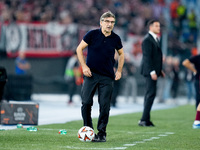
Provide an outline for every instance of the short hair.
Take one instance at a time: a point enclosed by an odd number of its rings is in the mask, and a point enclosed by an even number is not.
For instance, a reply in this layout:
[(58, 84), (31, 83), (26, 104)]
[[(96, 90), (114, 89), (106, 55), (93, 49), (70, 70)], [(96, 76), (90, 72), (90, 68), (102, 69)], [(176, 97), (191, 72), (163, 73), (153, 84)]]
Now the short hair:
[(147, 26), (150, 27), (153, 23), (158, 22), (160, 23), (161, 22), (157, 19), (150, 19), (152, 20), (148, 21)]
[(106, 11), (108, 12), (103, 13), (101, 17), (100, 16), (100, 21), (104, 21), (105, 18), (113, 17), (115, 20), (115, 15), (110, 11)]

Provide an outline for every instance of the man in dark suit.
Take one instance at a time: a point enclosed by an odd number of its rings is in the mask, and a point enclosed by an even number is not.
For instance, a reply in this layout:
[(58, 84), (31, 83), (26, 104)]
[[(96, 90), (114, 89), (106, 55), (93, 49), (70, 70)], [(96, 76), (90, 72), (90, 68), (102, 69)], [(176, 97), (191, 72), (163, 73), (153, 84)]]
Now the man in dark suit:
[(157, 80), (159, 76), (163, 76), (164, 78), (164, 73), (162, 70), (162, 53), (159, 40), (157, 35), (160, 33), (160, 22), (157, 20), (150, 20), (148, 23), (149, 32), (148, 33), (145, 37), (142, 43), (142, 48), (143, 56), (141, 66), (141, 74), (145, 77), (146, 85), (145, 83), (146, 88), (144, 100), (144, 108), (142, 117), (138, 124), (140, 126), (154, 126), (154, 125), (150, 120), (150, 113), (156, 94), (156, 88)]

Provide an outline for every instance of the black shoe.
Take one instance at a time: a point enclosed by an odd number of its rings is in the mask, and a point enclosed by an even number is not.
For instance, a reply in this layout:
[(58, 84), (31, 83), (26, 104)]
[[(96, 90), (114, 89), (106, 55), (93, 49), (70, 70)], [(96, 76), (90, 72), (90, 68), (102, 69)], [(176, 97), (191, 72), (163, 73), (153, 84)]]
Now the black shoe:
[(139, 126), (148, 127), (154, 127), (155, 125), (150, 121), (142, 121), (140, 120), (138, 124)]
[(148, 123), (149, 126), (155, 127), (155, 126), (150, 120)]
[(103, 136), (99, 136), (99, 142), (106, 142), (106, 136), (105, 135)]
[(93, 140), (91, 141), (94, 142), (106, 142), (106, 136), (100, 136), (95, 134), (95, 136)]
[(94, 139), (93, 138), (92, 142), (97, 142), (99, 137), (97, 136), (99, 135), (95, 134)]
[(143, 121), (139, 120), (138, 125), (141, 126), (147, 126), (147, 125), (146, 121)]

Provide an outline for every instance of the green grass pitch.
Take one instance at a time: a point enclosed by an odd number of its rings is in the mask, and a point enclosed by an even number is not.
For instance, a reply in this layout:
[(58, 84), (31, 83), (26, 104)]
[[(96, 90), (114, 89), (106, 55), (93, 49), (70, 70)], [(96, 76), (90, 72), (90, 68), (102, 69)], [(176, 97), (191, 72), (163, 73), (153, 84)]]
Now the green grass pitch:
[[(126, 114), (115, 116), (111, 116), (109, 119), (109, 123), (107, 129), (107, 142), (103, 143), (83, 142), (79, 141), (77, 134), (78, 130), (82, 127), (82, 120), (78, 121), (74, 121), (63, 124), (58, 124), (44, 125), (38, 126), (38, 132), (32, 132), (28, 131), (24, 128), (11, 130), (0, 131), (0, 149), (3, 150), (71, 150), (93, 150), (123, 150), (121, 149), (130, 150), (195, 150), (200, 149), (200, 129), (192, 129), (192, 125), (195, 118), (196, 111), (194, 106), (189, 105), (185, 105), (174, 108), (163, 110), (157, 110), (151, 112), (152, 120), (157, 127), (139, 127), (137, 124), (141, 116), (141, 113), (136, 113)], [(67, 129), (67, 135), (62, 135), (58, 134), (60, 129)], [(97, 119), (93, 119), (94, 126), (96, 131)]]

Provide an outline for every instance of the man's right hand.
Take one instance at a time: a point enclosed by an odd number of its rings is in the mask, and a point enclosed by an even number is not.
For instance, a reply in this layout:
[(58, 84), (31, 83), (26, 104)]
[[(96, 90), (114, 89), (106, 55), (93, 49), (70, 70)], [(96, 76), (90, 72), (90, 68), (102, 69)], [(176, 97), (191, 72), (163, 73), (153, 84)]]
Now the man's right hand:
[(88, 77), (91, 77), (92, 75), (92, 74), (89, 67), (86, 65), (82, 67), (83, 71), (83, 74)]

